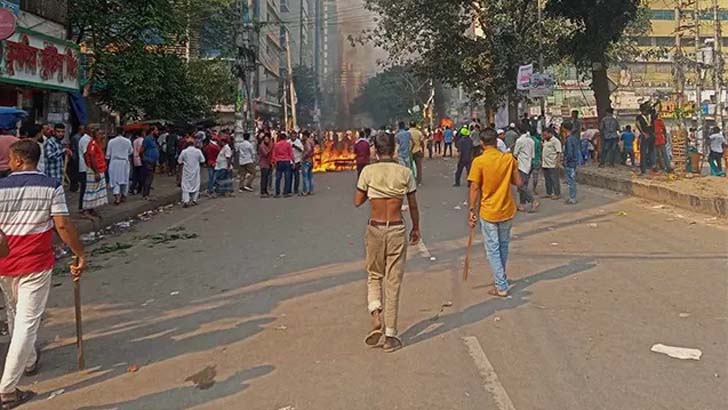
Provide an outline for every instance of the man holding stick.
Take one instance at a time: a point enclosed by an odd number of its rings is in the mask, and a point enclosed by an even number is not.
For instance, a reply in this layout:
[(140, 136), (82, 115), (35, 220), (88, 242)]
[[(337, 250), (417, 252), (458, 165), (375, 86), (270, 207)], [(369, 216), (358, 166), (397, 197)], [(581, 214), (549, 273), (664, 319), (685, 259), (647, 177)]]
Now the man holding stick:
[(519, 187), (523, 184), (518, 169), (518, 165), (513, 155), (502, 153), (497, 149), (497, 135), (494, 129), (486, 129), (481, 134), (481, 138), (484, 148), (483, 154), (473, 161), (469, 177), (470, 185), (469, 206), (470, 214), (469, 219), (471, 231), (476, 225), (479, 219), (480, 221), (486, 253), (491, 267), (496, 288), (488, 292), (492, 295), (502, 297), (508, 297), (509, 284), (506, 274), (506, 268), (512, 221), (516, 213), (516, 205), (511, 192), (511, 184)]
[(406, 228), (401, 212), (404, 197), (407, 197), (412, 224), (409, 241), (413, 245), (420, 241), (418, 208), (416, 198), (416, 182), (410, 168), (398, 164), (395, 158), (395, 142), (393, 136), (380, 132), (375, 138), (375, 147), (379, 162), (369, 165), (363, 169), (359, 178), (353, 204), (357, 207), (363, 205), (368, 199), (371, 204), (370, 217), (365, 237), (366, 257), (366, 268), (368, 272), (368, 309), (372, 319), (372, 330), (365, 339), (365, 343), (370, 346), (377, 346), (384, 335), (383, 348), (385, 352), (394, 352), (403, 346), (402, 342), (397, 336), (397, 320), (400, 289), (405, 267), (407, 245)]
[(16, 389), (22, 374), (31, 375), (37, 373), (39, 364), (39, 352), (34, 345), (51, 286), (51, 276), (55, 261), (52, 245), (54, 227), (59, 236), (71, 249), (76, 256), (70, 270), (76, 280), (80, 276), (86, 265), (84, 249), (77, 232), (70, 220), (63, 189), (59, 181), (38, 172), (36, 167), (40, 157), (40, 146), (32, 140), (20, 140), (10, 147), (10, 167), (13, 173), (0, 181), (0, 230), (7, 235), (9, 254), (0, 260), (0, 286), (4, 294), (11, 339), (0, 384), (0, 397), (2, 409), (14, 408), (32, 399), (35, 393)]

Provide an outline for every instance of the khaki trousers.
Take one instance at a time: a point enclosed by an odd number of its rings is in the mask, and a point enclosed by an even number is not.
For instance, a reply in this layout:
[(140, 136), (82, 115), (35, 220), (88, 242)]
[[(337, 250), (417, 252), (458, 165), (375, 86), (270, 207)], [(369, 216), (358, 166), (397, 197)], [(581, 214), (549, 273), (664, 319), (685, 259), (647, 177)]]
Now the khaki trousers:
[(256, 168), (254, 163), (251, 163), (240, 166), (240, 183), (239, 188), (243, 190), (243, 187), (251, 187), (256, 175)]
[[(404, 225), (388, 227), (384, 226), (378, 227), (368, 226), (365, 236), (366, 256), (366, 267), (368, 274), (368, 308), (370, 313), (383, 309), (385, 336), (397, 336), (397, 321), (400, 290), (405, 267), (407, 245), (406, 234), (406, 229)], [(384, 296), (384, 303), (381, 302)]]

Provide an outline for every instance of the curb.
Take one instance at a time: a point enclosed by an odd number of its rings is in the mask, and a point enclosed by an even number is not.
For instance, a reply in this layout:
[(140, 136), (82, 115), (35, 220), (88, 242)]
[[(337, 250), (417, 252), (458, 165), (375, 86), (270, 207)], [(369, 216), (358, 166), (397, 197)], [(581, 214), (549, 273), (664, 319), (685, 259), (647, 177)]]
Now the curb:
[[(73, 221), (80, 236), (81, 235), (100, 230), (106, 227), (135, 217), (141, 213), (164, 206), (175, 203), (179, 200), (180, 192), (171, 192), (155, 198), (149, 201), (136, 201), (133, 205), (128, 208), (110, 215), (104, 217), (98, 222), (85, 219), (80, 219), (74, 218)], [(106, 205), (110, 208), (114, 205)]]
[(591, 173), (587, 170), (580, 169), (577, 173), (577, 182), (583, 184), (611, 190), (689, 210), (722, 218), (728, 218), (728, 198), (717, 196), (698, 195), (679, 191), (660, 185), (650, 183), (650, 181), (635, 180), (623, 177), (599, 175)]

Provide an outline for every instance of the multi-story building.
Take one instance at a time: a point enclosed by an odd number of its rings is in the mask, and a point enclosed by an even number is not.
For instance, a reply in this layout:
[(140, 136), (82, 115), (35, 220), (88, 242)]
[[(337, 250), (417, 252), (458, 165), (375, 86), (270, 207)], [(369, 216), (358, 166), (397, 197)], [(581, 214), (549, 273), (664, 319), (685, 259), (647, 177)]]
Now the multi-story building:
[[(19, 107), (29, 113), (25, 123), (57, 122), (71, 123), (71, 117), (68, 94), (72, 93), (77, 98), (80, 85), (79, 47), (74, 43), (67, 40), (67, 0), (1, 0), (0, 8), (8, 9), (15, 16), (17, 29), (10, 37), (2, 41), (0, 55), (0, 106)], [(78, 113), (85, 118), (86, 112)]]
[(315, 28), (314, 19), (314, 4), (316, 0), (280, 0), (280, 15), (288, 31), (291, 54), (292, 66), (300, 66), (313, 67), (314, 63), (314, 51), (313, 36)]
[(283, 35), (285, 28), (280, 13), (280, 0), (252, 0), (253, 20), (259, 27), (255, 41), (258, 46), (258, 65), (253, 82), (253, 88), (256, 116), (265, 119), (280, 119), (283, 110), (282, 101), (283, 87), (283, 79), (282, 74), (285, 69), (285, 52)]

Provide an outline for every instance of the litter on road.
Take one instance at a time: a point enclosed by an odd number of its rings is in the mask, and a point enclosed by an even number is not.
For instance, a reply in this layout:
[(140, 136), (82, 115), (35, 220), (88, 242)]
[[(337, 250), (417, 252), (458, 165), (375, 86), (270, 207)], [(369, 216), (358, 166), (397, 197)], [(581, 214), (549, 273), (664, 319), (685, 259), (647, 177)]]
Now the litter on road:
[(701, 350), (697, 349), (689, 348), (677, 347), (660, 344), (656, 344), (652, 346), (651, 351), (654, 352), (664, 354), (670, 357), (679, 359), (684, 360), (700, 360), (702, 354)]

